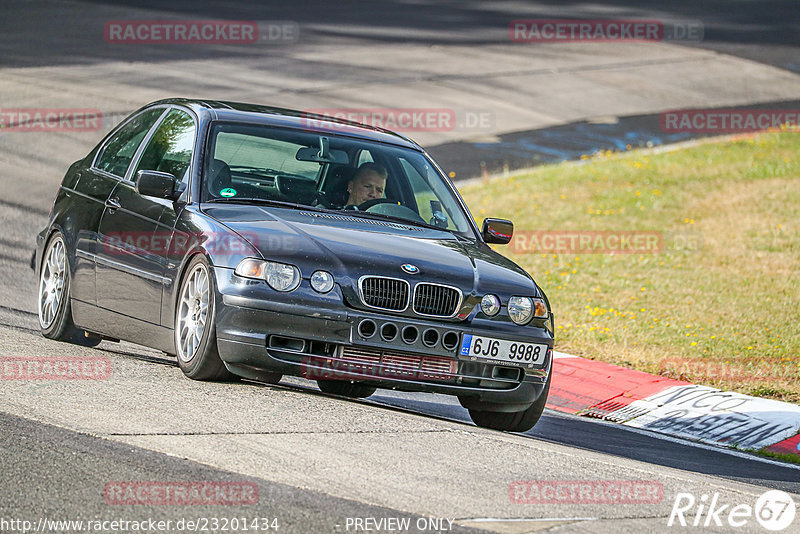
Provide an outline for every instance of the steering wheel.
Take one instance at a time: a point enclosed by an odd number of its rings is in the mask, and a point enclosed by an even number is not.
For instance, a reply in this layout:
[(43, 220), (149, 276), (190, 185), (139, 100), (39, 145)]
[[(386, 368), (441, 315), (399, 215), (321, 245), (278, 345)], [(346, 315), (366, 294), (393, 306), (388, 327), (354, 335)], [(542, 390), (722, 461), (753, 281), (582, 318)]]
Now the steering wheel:
[(406, 206), (394, 201), (387, 199), (375, 199), (362, 203), (358, 208), (368, 213), (372, 213), (389, 216), (402, 219), (406, 219), (410, 221), (424, 222), (417, 212)]
[(398, 201), (393, 200), (385, 198), (379, 198), (375, 199), (372, 199), (364, 202), (357, 206), (360, 211), (366, 211), (370, 208), (377, 205), (382, 204), (391, 204), (400, 205)]

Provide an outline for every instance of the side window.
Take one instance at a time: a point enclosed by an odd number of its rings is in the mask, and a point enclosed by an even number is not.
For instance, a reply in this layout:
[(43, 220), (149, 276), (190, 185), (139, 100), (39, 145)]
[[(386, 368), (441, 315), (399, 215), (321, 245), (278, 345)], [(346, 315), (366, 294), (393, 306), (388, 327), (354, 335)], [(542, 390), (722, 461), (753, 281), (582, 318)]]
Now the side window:
[(112, 137), (103, 149), (101, 154), (96, 163), (97, 168), (123, 178), (140, 143), (160, 115), (164, 112), (164, 108), (157, 108), (143, 113), (134, 118)]
[(150, 139), (144, 151), (132, 176), (132, 180), (136, 180), (136, 173), (140, 170), (152, 170), (170, 173), (180, 180), (184, 179), (190, 165), (196, 130), (194, 121), (188, 113), (177, 109), (169, 111)]
[(406, 159), (400, 158), (399, 160), (408, 178), (414, 192), (419, 214), (425, 222), (429, 222), (433, 216), (433, 211), (431, 207), (431, 201), (438, 201), (438, 198), (431, 189), (426, 180)]
[[(449, 212), (439, 198), (447, 198), (447, 192), (443, 190), (444, 186), (440, 179), (434, 175), (432, 169), (428, 168), (429, 176), (423, 176), (406, 158), (398, 158), (413, 190), (420, 217), (426, 222), (439, 227), (464, 231), (457, 222), (453, 220), (453, 214)], [(438, 195), (436, 189), (439, 189)]]

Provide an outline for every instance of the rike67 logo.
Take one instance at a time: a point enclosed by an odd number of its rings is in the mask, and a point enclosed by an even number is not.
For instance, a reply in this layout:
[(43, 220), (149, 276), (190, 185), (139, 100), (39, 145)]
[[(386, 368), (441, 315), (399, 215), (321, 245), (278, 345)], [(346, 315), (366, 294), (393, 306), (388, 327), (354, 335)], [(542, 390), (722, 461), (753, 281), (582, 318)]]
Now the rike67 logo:
[(704, 493), (698, 500), (692, 493), (677, 493), (668, 521), (668, 526), (695, 527), (725, 527), (740, 528), (748, 525), (753, 518), (765, 529), (776, 532), (784, 530), (791, 525), (794, 520), (796, 512), (796, 504), (790, 495), (780, 490), (769, 490), (758, 497), (754, 506), (747, 504), (733, 504), (720, 502), (720, 493), (714, 493), (712, 497)]

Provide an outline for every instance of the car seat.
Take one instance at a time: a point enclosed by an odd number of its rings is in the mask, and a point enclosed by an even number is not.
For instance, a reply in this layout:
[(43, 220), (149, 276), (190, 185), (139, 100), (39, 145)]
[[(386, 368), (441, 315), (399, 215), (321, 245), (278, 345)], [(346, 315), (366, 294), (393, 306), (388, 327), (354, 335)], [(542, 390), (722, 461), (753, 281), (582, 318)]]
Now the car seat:
[(339, 208), (345, 206), (349, 196), (347, 189), (347, 184), (356, 172), (356, 168), (348, 166), (338, 166), (331, 169), (325, 183), (325, 188), (322, 194), (322, 202), (325, 206), (333, 208)]

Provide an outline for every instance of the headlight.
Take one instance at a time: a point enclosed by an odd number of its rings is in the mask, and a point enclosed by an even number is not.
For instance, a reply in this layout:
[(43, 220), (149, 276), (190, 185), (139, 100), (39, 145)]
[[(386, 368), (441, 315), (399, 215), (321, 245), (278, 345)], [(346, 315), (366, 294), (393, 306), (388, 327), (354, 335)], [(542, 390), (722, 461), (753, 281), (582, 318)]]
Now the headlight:
[(333, 275), (325, 271), (319, 270), (312, 273), (310, 281), (311, 285), (314, 290), (320, 293), (326, 293), (332, 290), (334, 285), (334, 280)]
[(513, 322), (520, 325), (527, 324), (532, 317), (541, 318), (548, 318), (548, 309), (543, 299), (517, 296), (514, 296), (509, 299), (508, 308), (508, 313)]
[(513, 322), (519, 325), (524, 325), (531, 319), (534, 309), (533, 299), (529, 297), (512, 296), (509, 300), (508, 307), (508, 313)]
[(495, 295), (491, 294), (487, 294), (482, 298), (481, 303), (481, 308), (484, 314), (488, 316), (493, 316), (497, 314), (500, 310), (500, 302), (499, 298)]
[(246, 258), (239, 263), (234, 272), (240, 277), (264, 279), (275, 290), (284, 292), (294, 290), (299, 286), (301, 279), (301, 274), (298, 268), (291, 265), (251, 258)]
[(265, 273), (265, 278), (268, 284), (275, 290), (284, 292), (294, 290), (300, 284), (301, 276), (299, 269), (291, 265), (274, 262), (266, 262)]

